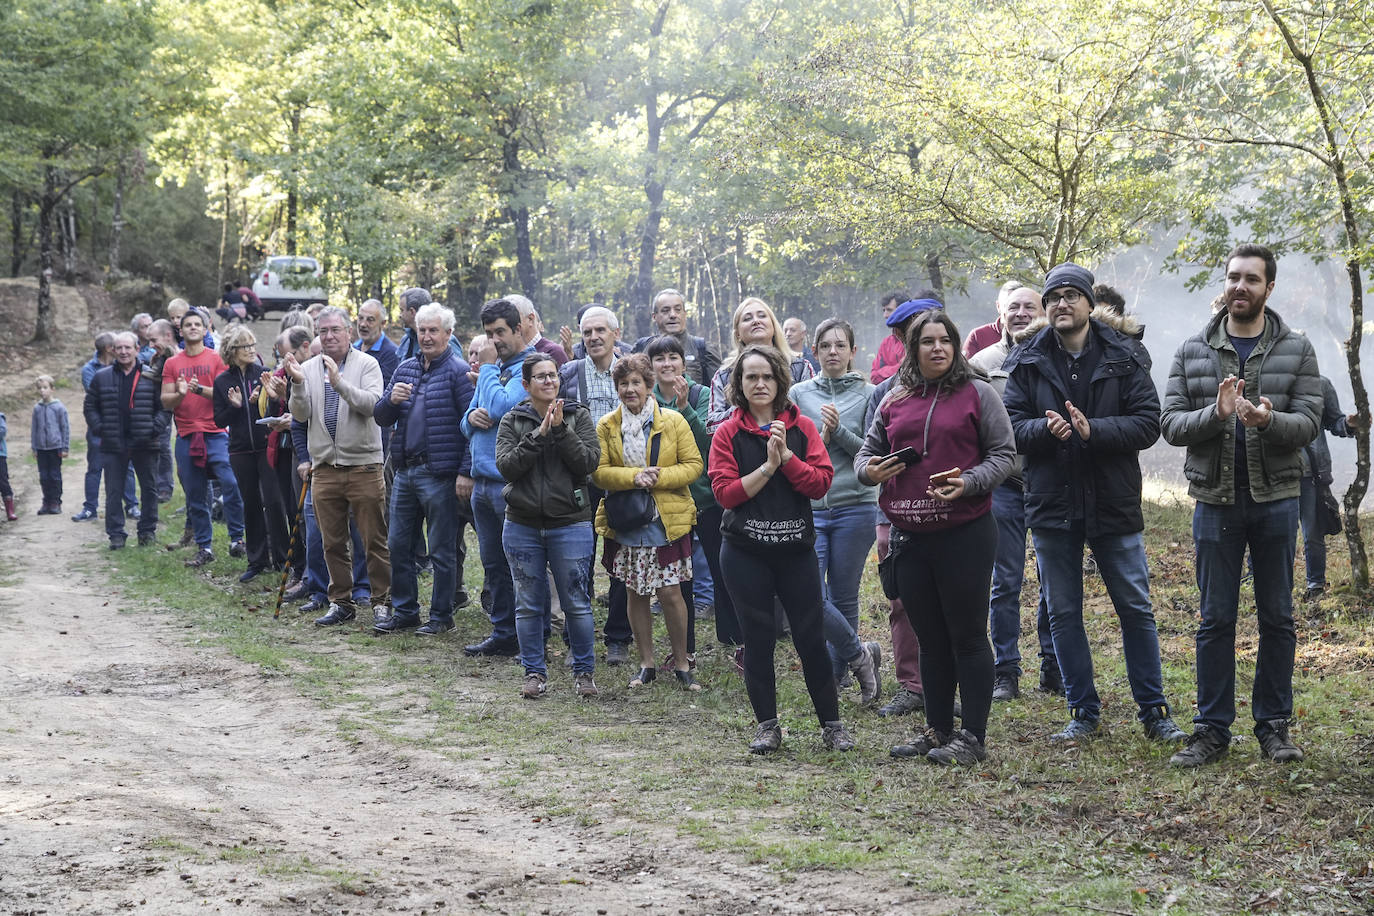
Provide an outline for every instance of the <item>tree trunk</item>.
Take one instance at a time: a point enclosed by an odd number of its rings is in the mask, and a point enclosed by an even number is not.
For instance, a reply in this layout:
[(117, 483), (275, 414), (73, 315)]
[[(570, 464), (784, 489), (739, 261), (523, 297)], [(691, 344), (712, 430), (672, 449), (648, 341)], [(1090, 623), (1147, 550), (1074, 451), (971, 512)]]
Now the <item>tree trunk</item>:
[(230, 171), (227, 159), (223, 165), (224, 179), (222, 192), (224, 196), (224, 203), (221, 224), (221, 232), (217, 262), (216, 290), (222, 289), (225, 281), (225, 267), (224, 263), (228, 240), (228, 234), (231, 215)]
[(119, 272), (120, 248), (121, 235), (123, 227), (122, 204), (125, 189), (126, 167), (123, 159), (121, 159), (116, 172), (116, 180), (112, 206), (111, 235), (108, 251), (108, 265), (109, 275), (113, 277)]
[(71, 226), (74, 219), (70, 197), (66, 197), (57, 207), (55, 213), (57, 218), (58, 240), (58, 252), (62, 258), (63, 268), (63, 284), (69, 286), (74, 285), (74, 262), (73, 239), (74, 233)]
[(297, 185), (296, 158), (300, 128), (301, 109), (297, 107), (291, 111), (290, 123), (291, 139), (289, 150), (291, 161), (286, 204), (286, 253), (294, 257), (297, 253), (298, 192)]
[(15, 189), (11, 196), (11, 228), (12, 236), (10, 277), (18, 278), (22, 269), (24, 250), (25, 246), (22, 240), (24, 229), (24, 211), (25, 199), (22, 191)]
[(944, 288), (940, 254), (935, 251), (927, 253), (925, 260), (929, 282), (932, 290), (939, 294), (940, 300), (944, 301)]
[(40, 201), (38, 231), (39, 237), (39, 280), (35, 332), (31, 343), (45, 343), (50, 340), (53, 329), (51, 282), (53, 271), (53, 243), (52, 220), (58, 202), (57, 193), (57, 168), (49, 163), (44, 170), (44, 190)]

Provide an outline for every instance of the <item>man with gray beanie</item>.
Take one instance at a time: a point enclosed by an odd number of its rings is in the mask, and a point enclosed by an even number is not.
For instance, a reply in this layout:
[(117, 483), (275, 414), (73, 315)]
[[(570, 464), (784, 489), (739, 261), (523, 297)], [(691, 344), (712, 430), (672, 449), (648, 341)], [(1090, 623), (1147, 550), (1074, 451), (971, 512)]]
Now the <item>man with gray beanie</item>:
[(1127, 675), (1147, 738), (1175, 743), (1187, 737), (1173, 722), (1163, 694), (1161, 663), (1144, 546), (1139, 451), (1152, 445), (1160, 435), (1160, 401), (1150, 377), (1150, 356), (1142, 344), (1092, 317), (1094, 275), (1074, 263), (1054, 266), (1045, 278), (1043, 301), (1050, 326), (1018, 346), (1007, 358), (1005, 400), (1024, 467), (1026, 524), (1031, 529), (1048, 604), (1051, 633), (1066, 692), (1071, 721), (1050, 739), (1067, 743), (1095, 735), (1102, 706), (1094, 685), (1092, 657), (1082, 618), (1084, 545), (1091, 548), (1121, 624)]

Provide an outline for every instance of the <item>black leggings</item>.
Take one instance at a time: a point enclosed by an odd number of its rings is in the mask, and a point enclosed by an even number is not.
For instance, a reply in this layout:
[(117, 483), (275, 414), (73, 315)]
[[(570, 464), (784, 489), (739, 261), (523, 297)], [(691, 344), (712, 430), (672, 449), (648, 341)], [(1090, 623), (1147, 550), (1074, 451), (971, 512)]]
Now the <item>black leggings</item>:
[(761, 547), (753, 550), (723, 539), (720, 551), (720, 565), (744, 638), (744, 680), (757, 721), (762, 722), (777, 718), (774, 652), (777, 630), (774, 613), (775, 598), (782, 603), (791, 627), (793, 642), (802, 664), (807, 689), (821, 725), (839, 719), (837, 692), (822, 629), (822, 591), (817, 556), (811, 547), (784, 549)]
[(989, 595), (998, 531), (990, 513), (955, 528), (914, 534), (897, 562), (897, 582), (901, 600), (920, 644), (920, 669), (925, 692), (927, 723), (947, 735), (953, 731), (953, 702), (957, 683), (962, 703), (962, 727), (984, 741), (994, 678), (994, 658), (987, 634)]

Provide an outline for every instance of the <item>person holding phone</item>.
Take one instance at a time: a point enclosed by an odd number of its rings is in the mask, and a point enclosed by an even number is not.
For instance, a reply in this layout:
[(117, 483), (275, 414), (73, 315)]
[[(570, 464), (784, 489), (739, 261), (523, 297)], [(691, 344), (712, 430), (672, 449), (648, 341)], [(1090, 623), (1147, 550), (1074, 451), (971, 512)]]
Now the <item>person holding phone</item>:
[(544, 625), (550, 571), (563, 609), (571, 652), (575, 691), (579, 697), (595, 697), (599, 692), (594, 680), (594, 623), (591, 608), (589, 566), (595, 548), (588, 477), (597, 467), (601, 452), (588, 407), (558, 398), (560, 383), (558, 365), (551, 356), (536, 352), (526, 356), (521, 367), (522, 384), (528, 396), (501, 416), (495, 448), (495, 467), (507, 482), (502, 492), (506, 511), (501, 542), (512, 573), (519, 659), (525, 672), (521, 696), (536, 700), (545, 693), (547, 682)]
[(708, 469), (713, 491), (724, 510), (722, 521), (721, 568), (744, 634), (744, 681), (758, 725), (749, 749), (758, 755), (778, 750), (783, 739), (776, 710), (774, 602), (779, 601), (784, 609), (826, 747), (847, 752), (855, 743), (839, 717), (837, 693), (821, 625), (822, 588), (815, 546), (812, 501), (827, 494), (835, 473), (816, 425), (788, 400), (792, 372), (783, 353), (771, 346), (746, 346), (734, 362), (729, 383), (733, 412), (714, 432)]
[(831, 317), (817, 327), (813, 350), (820, 363), (822, 374), (791, 387), (790, 398), (816, 425), (836, 473), (827, 494), (812, 504), (816, 536), (816, 548), (824, 589), (824, 626), (836, 680), (851, 670), (859, 685), (862, 704), (872, 704), (881, 696), (881, 649), (878, 643), (859, 641), (859, 587), (867, 558), (876, 536), (876, 492), (858, 481), (853, 469), (853, 458), (863, 444), (865, 411), (873, 386), (854, 368), (854, 330), (848, 322)]
[[(860, 482), (880, 486), (878, 505), (893, 524), (890, 559), (894, 564), (897, 590), (919, 640), (927, 724), (910, 743), (892, 748), (894, 757), (926, 756), (933, 763), (971, 765), (986, 758), (986, 727), (992, 699), (994, 663), (985, 620), (998, 532), (990, 513), (992, 492), (1012, 471), (1016, 450), (1009, 417), (995, 388), (974, 373), (962, 353), (958, 329), (942, 309), (920, 313), (909, 328), (906, 354), (895, 384), (881, 405), (853, 464)], [(962, 729), (953, 726), (956, 686), (962, 701)]]

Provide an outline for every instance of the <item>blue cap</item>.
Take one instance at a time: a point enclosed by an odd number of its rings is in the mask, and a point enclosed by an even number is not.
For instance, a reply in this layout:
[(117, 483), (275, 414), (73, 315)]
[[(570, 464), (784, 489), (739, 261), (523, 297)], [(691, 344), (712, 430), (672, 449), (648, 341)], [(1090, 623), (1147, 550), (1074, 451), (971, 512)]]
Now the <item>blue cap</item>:
[(933, 309), (943, 309), (943, 304), (936, 300), (926, 298), (908, 300), (900, 304), (886, 320), (886, 326), (893, 327), (899, 325), (920, 312)]

